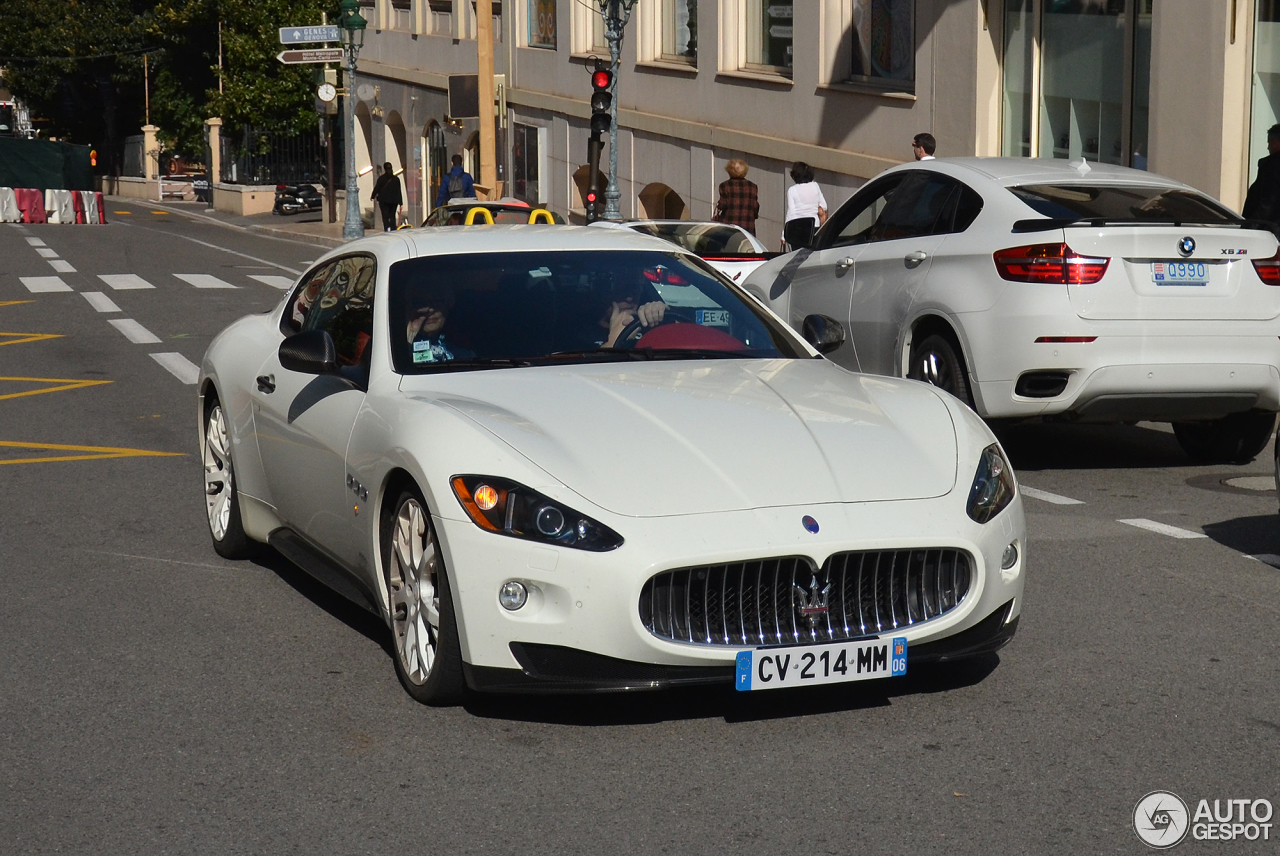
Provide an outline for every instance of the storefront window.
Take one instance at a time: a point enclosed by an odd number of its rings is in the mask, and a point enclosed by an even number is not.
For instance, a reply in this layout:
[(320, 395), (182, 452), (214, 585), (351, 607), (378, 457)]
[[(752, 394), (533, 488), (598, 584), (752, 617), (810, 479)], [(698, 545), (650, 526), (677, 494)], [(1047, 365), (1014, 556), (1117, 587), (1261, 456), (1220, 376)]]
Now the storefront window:
[(853, 41), (851, 80), (863, 82), (895, 82), (898, 88), (909, 88), (914, 80), (914, 0), (853, 0)]
[(663, 59), (687, 62), (696, 65), (697, 51), (697, 14), (698, 0), (662, 0), (662, 17), (661, 21), (662, 39), (661, 55)]
[(793, 62), (793, 0), (746, 0), (746, 58), (747, 66), (780, 73), (790, 76)]
[(556, 0), (528, 0), (528, 23), (529, 27), (528, 42), (529, 47), (541, 48), (554, 50), (557, 46), (556, 19)]
[(1254, 59), (1252, 86), (1252, 109), (1249, 145), (1250, 149), (1249, 184), (1253, 183), (1257, 175), (1257, 160), (1268, 155), (1267, 140), (1268, 129), (1280, 121), (1280, 0), (1255, 0)]
[(515, 123), (512, 127), (512, 196), (535, 205), (542, 201), (540, 194), (540, 175), (541, 135), (546, 132), (538, 127)]
[(1004, 58), (1003, 106), (1004, 112), (1002, 150), (1004, 156), (1029, 157), (1032, 150), (1032, 100), (1036, 17), (1033, 8), (1034, 0), (1007, 0), (1004, 25)]

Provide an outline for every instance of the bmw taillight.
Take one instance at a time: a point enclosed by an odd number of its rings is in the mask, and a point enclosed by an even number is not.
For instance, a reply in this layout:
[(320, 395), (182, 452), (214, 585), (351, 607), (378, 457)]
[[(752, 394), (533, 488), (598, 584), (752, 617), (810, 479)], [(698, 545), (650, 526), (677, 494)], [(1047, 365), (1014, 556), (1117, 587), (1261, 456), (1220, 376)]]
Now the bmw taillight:
[(1252, 260), (1253, 266), (1260, 280), (1265, 284), (1271, 286), (1280, 286), (1280, 251), (1268, 259)]
[(1064, 243), (1022, 246), (998, 251), (992, 255), (1000, 277), (1010, 281), (1051, 284), (1091, 284), (1099, 282), (1107, 270), (1110, 259), (1103, 257), (1085, 257), (1073, 251)]

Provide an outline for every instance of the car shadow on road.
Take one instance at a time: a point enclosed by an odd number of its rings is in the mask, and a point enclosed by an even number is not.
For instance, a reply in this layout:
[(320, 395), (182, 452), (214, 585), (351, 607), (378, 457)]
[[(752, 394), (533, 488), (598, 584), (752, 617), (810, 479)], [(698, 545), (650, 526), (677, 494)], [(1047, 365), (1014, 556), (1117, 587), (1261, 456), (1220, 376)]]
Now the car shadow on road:
[(470, 694), (463, 707), (474, 716), (536, 723), (587, 727), (653, 724), (674, 720), (719, 718), (728, 723), (755, 722), (888, 707), (894, 698), (950, 691), (979, 684), (999, 666), (999, 655), (988, 654), (957, 662), (919, 666), (909, 670), (907, 677), (765, 692), (741, 693), (726, 687), (683, 688), (664, 691), (590, 695), (555, 695), (543, 696)]
[(1107, 425), (1044, 423), (1024, 423), (993, 426), (1016, 471), (1030, 471), (1050, 469), (1092, 469), (1185, 467), (1197, 465), (1181, 448), (1173, 434), (1142, 423), (1135, 425)]
[(1212, 540), (1235, 551), (1252, 556), (1268, 555), (1280, 557), (1280, 521), (1275, 513), (1265, 515), (1236, 518), (1220, 522), (1207, 524), (1202, 527), (1204, 533)]

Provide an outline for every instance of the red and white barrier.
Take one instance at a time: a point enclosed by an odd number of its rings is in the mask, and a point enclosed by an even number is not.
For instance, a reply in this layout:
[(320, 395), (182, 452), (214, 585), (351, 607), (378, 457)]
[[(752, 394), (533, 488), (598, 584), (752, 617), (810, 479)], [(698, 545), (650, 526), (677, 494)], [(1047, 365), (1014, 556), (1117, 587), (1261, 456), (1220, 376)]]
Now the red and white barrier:
[(103, 193), (95, 191), (73, 191), (57, 189), (44, 190), (0, 187), (0, 222), (83, 224), (106, 224)]
[(18, 207), (16, 197), (12, 188), (0, 187), (0, 222), (7, 223), (21, 222), (22, 216), (20, 209)]

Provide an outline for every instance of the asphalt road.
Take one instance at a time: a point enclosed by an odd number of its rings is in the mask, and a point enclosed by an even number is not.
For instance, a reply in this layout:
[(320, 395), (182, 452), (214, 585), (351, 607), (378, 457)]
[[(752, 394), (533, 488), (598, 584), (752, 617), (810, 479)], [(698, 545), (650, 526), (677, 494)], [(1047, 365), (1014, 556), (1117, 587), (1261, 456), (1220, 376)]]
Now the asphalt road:
[[(433, 710), (413, 703), (396, 682), (384, 627), (278, 559), (226, 563), (210, 547), (202, 503), (193, 370), (211, 337), (234, 317), (271, 308), (319, 249), (112, 202), (107, 226), (0, 226), (0, 837), (3, 853), (803, 853), (1141, 853), (1130, 816), (1142, 795), (1165, 788), (1188, 800), (1280, 798), (1280, 525), (1268, 451), (1248, 467), (1193, 467), (1164, 426), (1015, 428), (1003, 436), (1028, 495), (1029, 571), (1020, 633), (998, 656), (873, 683), (753, 695), (723, 691), (548, 699), (480, 697), (457, 709)], [(1280, 853), (1276, 828), (1269, 842), (1183, 842), (1176, 852)]]

